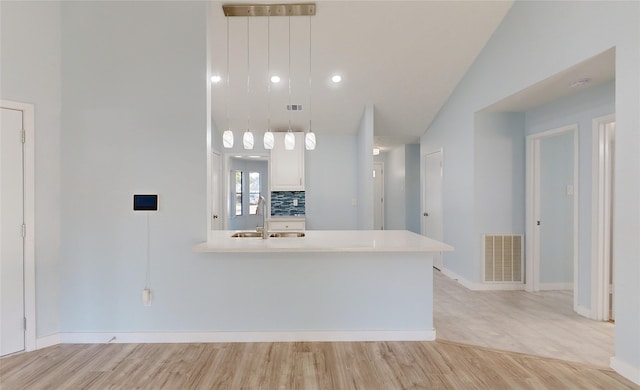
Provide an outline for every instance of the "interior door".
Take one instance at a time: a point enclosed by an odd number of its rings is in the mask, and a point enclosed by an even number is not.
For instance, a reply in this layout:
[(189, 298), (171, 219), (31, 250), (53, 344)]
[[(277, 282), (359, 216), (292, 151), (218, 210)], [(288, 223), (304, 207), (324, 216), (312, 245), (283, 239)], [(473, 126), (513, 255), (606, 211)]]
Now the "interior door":
[(384, 230), (384, 164), (381, 162), (375, 162), (374, 165), (373, 177), (374, 181), (374, 225), (373, 230)]
[(540, 201), (539, 220), (539, 235), (540, 239), (539, 254), (539, 289), (544, 290), (557, 290), (572, 289), (573, 285), (574, 239), (574, 136), (573, 132), (566, 132), (540, 139), (539, 148), (539, 185), (538, 192)]
[(0, 143), (0, 290), (0, 355), (2, 356), (25, 350), (24, 305), (24, 197), (23, 174), (22, 111), (2, 108), (1, 112)]
[[(439, 241), (443, 241), (443, 223), (442, 200), (442, 183), (443, 179), (442, 158), (442, 150), (440, 150), (426, 155), (424, 162), (425, 166), (424, 189), (423, 194), (424, 198), (423, 203), (423, 235)], [(442, 252), (438, 252), (433, 255), (433, 259), (434, 267), (440, 270), (443, 266)]]

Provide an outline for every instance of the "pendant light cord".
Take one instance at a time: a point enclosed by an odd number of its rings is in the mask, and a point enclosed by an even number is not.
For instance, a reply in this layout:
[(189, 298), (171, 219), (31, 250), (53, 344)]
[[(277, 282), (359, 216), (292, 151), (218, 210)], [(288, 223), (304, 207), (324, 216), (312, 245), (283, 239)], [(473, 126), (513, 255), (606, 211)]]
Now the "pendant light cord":
[(247, 131), (250, 131), (250, 122), (251, 116), (250, 111), (251, 113), (250, 104), (250, 19), (251, 18), (247, 17), (247, 108), (248, 106), (247, 115)]
[(312, 26), (311, 28), (312, 20), (310, 15), (309, 17), (309, 132), (311, 132), (312, 112), (311, 110), (312, 108), (311, 102), (312, 98), (312, 69), (311, 71), (312, 64), (311, 58), (312, 54), (311, 39)]
[(271, 101), (270, 97), (271, 91), (271, 83), (270, 76), (271, 78), (270, 55), (270, 14), (267, 18), (268, 33), (267, 36), (267, 59), (268, 75), (267, 75), (268, 105), (267, 121), (268, 121), (267, 131), (271, 131), (271, 118), (270, 114), (271, 108)]
[(227, 16), (226, 24), (227, 32), (227, 41), (226, 52), (227, 56), (226, 61), (226, 65), (227, 81), (226, 79), (227, 89), (227, 129), (230, 130), (230, 125), (229, 121), (230, 115), (230, 100), (231, 96), (230, 89), (230, 74), (229, 76), (230, 69), (229, 62), (230, 64), (229, 55), (230, 50), (229, 47), (229, 19)]
[(292, 109), (291, 96), (292, 87), (291, 89), (291, 16), (288, 16), (288, 71), (289, 75), (288, 79), (289, 107), (289, 112), (288, 119), (289, 127), (288, 131), (291, 132), (291, 113)]

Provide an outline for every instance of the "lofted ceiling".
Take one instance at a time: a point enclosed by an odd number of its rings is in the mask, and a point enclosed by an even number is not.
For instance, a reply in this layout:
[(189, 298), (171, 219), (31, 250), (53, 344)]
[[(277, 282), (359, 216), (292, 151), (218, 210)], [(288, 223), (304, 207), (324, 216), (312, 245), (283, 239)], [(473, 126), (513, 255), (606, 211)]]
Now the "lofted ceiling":
[[(310, 118), (320, 146), (323, 134), (356, 134), (365, 105), (375, 105), (375, 142), (377, 146), (386, 147), (417, 142), (484, 46), (511, 6), (511, 1), (316, 1), (316, 16), (268, 17), (224, 17), (222, 4), (246, 4), (240, 1), (212, 2), (209, 43), (211, 75), (221, 75), (221, 81), (212, 85), (212, 117), (219, 129), (231, 128), (238, 136), (249, 125), (260, 140), (269, 122), (274, 130), (294, 129), (307, 130)], [(302, 111), (286, 111), (286, 104), (302, 104)], [(279, 84), (269, 83), (269, 76), (278, 74), (282, 80)], [(339, 74), (343, 79), (338, 85), (330, 81), (333, 74)]]

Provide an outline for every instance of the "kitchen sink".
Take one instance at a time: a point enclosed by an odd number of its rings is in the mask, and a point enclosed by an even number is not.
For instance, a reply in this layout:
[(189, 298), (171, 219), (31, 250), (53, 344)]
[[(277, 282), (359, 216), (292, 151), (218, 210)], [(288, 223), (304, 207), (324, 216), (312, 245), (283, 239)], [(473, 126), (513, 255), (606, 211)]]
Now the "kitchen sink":
[(275, 238), (290, 238), (294, 237), (297, 238), (301, 237), (305, 237), (305, 233), (303, 232), (278, 232), (276, 233), (272, 233), (271, 232), (270, 237)]
[(237, 232), (231, 235), (232, 238), (261, 238), (262, 236), (262, 232), (248, 231), (246, 232)]

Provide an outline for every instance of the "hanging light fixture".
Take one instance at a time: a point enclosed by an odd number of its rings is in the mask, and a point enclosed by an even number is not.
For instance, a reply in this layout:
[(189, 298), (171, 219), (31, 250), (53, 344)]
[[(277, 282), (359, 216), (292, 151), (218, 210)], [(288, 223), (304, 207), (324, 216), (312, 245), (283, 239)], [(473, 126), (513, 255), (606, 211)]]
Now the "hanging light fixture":
[[(273, 133), (271, 130), (271, 116), (270, 118), (271, 108), (270, 100), (271, 94), (271, 83), (267, 80), (267, 91), (268, 109), (267, 130), (263, 136), (263, 140), (264, 148), (268, 150), (273, 149), (275, 142), (275, 138)], [(267, 18), (267, 45), (268, 43), (267, 52), (267, 66), (268, 70), (267, 74), (269, 77), (271, 73), (270, 52), (270, 15)]]
[[(289, 107), (291, 108), (292, 104), (291, 101), (291, 18), (292, 17), (288, 16), (288, 81), (289, 103)], [(291, 126), (291, 109), (289, 110), (288, 130), (285, 135), (284, 140), (284, 145), (286, 150), (293, 150), (295, 147), (295, 135), (292, 131)]]
[(250, 125), (250, 116), (251, 112), (250, 101), (251, 101), (250, 96), (250, 19), (251, 18), (247, 17), (247, 103), (247, 128), (243, 135), (243, 148), (249, 150), (253, 149), (254, 143), (254, 137)]
[(223, 144), (224, 148), (232, 148), (234, 143), (234, 137), (233, 133), (230, 128), (229, 123), (230, 99), (230, 90), (229, 86), (230, 82), (229, 70), (230, 72), (229, 63), (229, 20), (227, 17), (227, 47), (226, 45), (227, 56), (226, 60), (227, 62), (226, 66), (227, 80), (226, 85), (227, 83), (227, 129), (223, 133)]
[(312, 89), (311, 56), (311, 16), (309, 16), (309, 127), (308, 131), (305, 136), (305, 148), (308, 150), (314, 150), (316, 146), (316, 138), (315, 134), (312, 130), (311, 121), (312, 123), (311, 99), (312, 93)]

